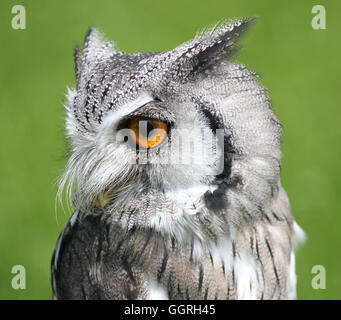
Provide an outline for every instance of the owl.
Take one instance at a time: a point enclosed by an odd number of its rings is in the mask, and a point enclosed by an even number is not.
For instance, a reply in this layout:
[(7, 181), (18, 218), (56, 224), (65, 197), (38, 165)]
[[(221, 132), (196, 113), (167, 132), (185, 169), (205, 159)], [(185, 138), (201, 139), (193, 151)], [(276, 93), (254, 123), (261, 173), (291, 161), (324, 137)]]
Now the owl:
[(266, 90), (259, 84), (257, 75), (233, 60), (237, 40), (252, 22), (252, 18), (221, 23), (196, 35), (193, 39), (168, 52), (143, 52), (128, 54), (118, 51), (112, 41), (104, 41), (96, 28), (91, 28), (87, 34), (82, 49), (76, 47), (74, 54), (76, 88), (68, 91), (66, 106), (66, 131), (70, 146), (70, 153), (65, 172), (61, 179), (59, 193), (66, 193), (75, 210), (60, 235), (51, 261), (53, 295), (55, 299), (296, 299), (295, 248), (304, 233), (293, 219), (287, 195), (280, 182), (282, 127), (273, 110)]

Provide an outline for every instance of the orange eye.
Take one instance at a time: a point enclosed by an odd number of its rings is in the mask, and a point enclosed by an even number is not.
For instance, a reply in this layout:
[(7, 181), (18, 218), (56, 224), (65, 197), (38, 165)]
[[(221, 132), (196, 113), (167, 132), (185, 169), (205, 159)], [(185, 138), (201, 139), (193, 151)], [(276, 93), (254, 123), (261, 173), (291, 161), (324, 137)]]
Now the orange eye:
[(158, 145), (166, 138), (167, 134), (167, 124), (161, 120), (142, 117), (135, 117), (129, 121), (128, 127), (131, 131), (131, 136), (135, 141), (138, 146), (148, 149), (154, 147)]

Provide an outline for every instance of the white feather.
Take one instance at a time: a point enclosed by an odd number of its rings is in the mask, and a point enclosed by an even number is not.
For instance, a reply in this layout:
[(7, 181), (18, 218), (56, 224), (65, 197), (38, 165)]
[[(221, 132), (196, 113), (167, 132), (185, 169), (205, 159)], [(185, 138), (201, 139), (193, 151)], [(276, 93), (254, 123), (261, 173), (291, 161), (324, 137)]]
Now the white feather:
[(163, 286), (161, 284), (154, 280), (150, 280), (148, 287), (148, 291), (147, 300), (168, 300), (168, 296), (167, 292)]

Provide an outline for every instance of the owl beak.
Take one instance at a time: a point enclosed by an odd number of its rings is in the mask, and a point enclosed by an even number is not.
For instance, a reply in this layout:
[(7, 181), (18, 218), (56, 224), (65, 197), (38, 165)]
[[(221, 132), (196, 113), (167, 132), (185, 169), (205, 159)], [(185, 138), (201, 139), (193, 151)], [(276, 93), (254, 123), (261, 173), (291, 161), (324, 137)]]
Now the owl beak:
[(109, 195), (109, 192), (108, 192), (104, 194), (101, 194), (95, 197), (92, 202), (97, 206), (103, 208), (110, 202), (111, 198)]

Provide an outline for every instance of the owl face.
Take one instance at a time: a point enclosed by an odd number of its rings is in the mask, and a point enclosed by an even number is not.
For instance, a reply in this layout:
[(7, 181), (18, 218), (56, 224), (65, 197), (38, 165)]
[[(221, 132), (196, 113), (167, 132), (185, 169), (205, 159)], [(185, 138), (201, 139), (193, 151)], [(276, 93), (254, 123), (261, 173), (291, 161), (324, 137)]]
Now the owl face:
[[(203, 237), (207, 234), (216, 233), (233, 225), (238, 225), (261, 214), (258, 205), (270, 200), (273, 194), (277, 192), (279, 181), (281, 127), (273, 112), (264, 89), (256, 82), (255, 75), (244, 67), (230, 62), (235, 42), (252, 20), (241, 20), (227, 24), (223, 24), (166, 53), (145, 53), (125, 54), (116, 50), (113, 42), (103, 42), (96, 29), (91, 29), (86, 37), (83, 50), (75, 49), (75, 60), (77, 88), (68, 92), (67, 113), (67, 132), (71, 145), (71, 153), (66, 172), (61, 183), (61, 191), (65, 186), (70, 195), (74, 190), (76, 207), (85, 211), (102, 210), (110, 214), (124, 227), (131, 227), (137, 224), (180, 236), (189, 230)], [(213, 224), (217, 230), (209, 230)]]

